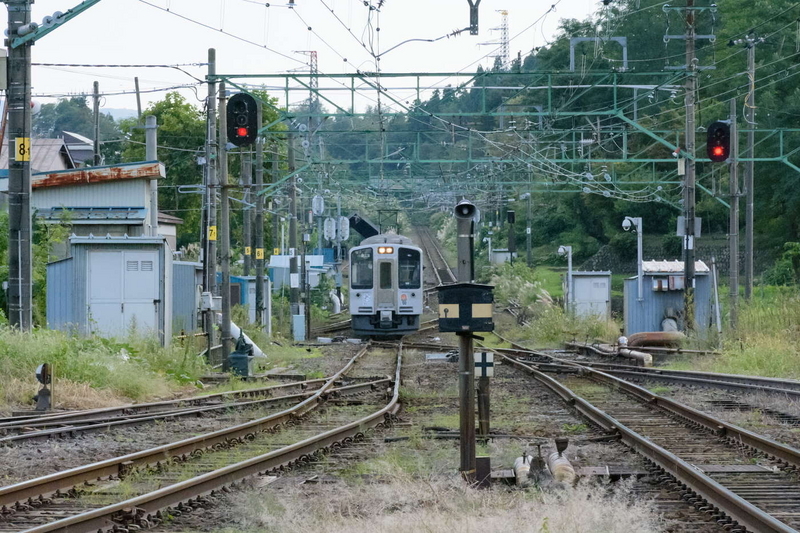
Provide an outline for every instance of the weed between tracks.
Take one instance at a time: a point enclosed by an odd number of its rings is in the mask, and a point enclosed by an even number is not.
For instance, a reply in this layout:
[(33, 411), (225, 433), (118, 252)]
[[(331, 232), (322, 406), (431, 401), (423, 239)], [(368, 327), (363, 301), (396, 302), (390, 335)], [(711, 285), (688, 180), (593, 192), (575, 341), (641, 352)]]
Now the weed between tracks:
[(305, 532), (310, 531), (344, 532), (363, 531), (386, 533), (417, 531), (450, 533), (454, 531), (480, 531), (484, 533), (519, 531), (546, 533), (588, 531), (600, 531), (608, 533), (649, 532), (659, 531), (657, 518), (650, 504), (633, 499), (629, 486), (620, 485), (611, 490), (602, 486), (582, 484), (571, 490), (548, 492), (510, 490), (502, 488), (479, 490), (467, 488), (457, 477), (438, 472), (420, 476), (398, 469), (396, 463), (386, 462), (379, 482), (285, 487), (280, 490), (246, 494), (245, 498), (234, 499), (228, 518), (239, 526), (221, 531)]

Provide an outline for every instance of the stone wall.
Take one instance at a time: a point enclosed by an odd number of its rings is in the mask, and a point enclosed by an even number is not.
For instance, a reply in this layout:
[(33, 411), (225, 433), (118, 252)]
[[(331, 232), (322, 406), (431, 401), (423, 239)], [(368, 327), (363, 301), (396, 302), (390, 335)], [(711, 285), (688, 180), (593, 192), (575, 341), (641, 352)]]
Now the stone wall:
[[(593, 256), (579, 267), (579, 270), (588, 271), (602, 271), (609, 270), (615, 274), (630, 274), (635, 275), (637, 271), (637, 259), (624, 259), (614, 250), (609, 245), (605, 245)], [(728, 276), (730, 257), (729, 248), (722, 242), (721, 244), (703, 245), (699, 246), (696, 251), (696, 259), (703, 261), (711, 268), (712, 257), (716, 259), (717, 270), (720, 276)], [(670, 256), (664, 252), (662, 246), (645, 244), (643, 252), (644, 260), (673, 260), (681, 258)], [(755, 262), (754, 266), (755, 274), (759, 275), (772, 266), (774, 260), (767, 252), (758, 250), (754, 255)], [(739, 258), (742, 275), (743, 273), (745, 257), (744, 252), (740, 252)]]

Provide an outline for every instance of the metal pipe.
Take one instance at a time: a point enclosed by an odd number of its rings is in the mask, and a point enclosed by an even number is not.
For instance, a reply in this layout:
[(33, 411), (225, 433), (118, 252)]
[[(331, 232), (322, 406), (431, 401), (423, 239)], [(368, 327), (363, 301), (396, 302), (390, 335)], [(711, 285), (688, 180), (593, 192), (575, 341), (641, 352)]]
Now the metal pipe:
[(674, 346), (679, 345), (687, 338), (684, 333), (677, 331), (661, 331), (657, 332), (640, 332), (632, 334), (628, 337), (628, 347), (647, 346)]

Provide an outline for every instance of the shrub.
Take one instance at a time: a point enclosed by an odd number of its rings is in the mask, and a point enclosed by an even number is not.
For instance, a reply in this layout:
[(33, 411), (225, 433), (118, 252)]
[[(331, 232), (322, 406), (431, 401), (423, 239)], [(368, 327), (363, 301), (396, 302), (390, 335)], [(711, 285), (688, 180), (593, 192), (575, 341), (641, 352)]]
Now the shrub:
[(613, 251), (621, 258), (627, 260), (635, 259), (637, 256), (637, 238), (635, 233), (631, 232), (618, 232), (611, 237), (609, 244)]
[(784, 252), (776, 262), (765, 274), (764, 279), (768, 284), (777, 285), (794, 285), (800, 282), (800, 243), (796, 242), (788, 242), (784, 244)]

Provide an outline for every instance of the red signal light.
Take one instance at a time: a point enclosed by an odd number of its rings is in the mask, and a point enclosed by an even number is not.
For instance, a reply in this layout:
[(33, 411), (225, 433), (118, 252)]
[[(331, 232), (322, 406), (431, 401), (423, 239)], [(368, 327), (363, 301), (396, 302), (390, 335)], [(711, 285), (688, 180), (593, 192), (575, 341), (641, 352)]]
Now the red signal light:
[(714, 156), (723, 156), (725, 152), (723, 147), (719, 146), (715, 146), (712, 151)]
[(237, 136), (242, 137), (247, 137), (248, 135), (248, 128), (244, 127), (238, 127), (236, 131), (237, 132)]

